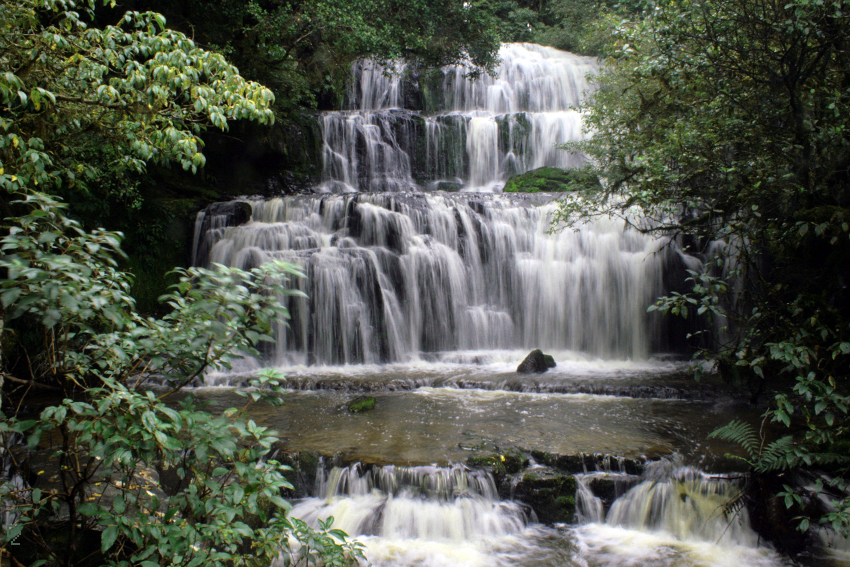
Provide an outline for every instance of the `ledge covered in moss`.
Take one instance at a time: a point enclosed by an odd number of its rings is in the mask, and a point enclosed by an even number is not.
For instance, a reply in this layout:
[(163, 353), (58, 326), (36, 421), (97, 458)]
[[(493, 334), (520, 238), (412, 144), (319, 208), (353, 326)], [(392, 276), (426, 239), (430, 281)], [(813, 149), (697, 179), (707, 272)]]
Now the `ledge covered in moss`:
[(542, 167), (513, 177), (508, 180), (503, 188), (503, 192), (564, 192), (600, 186), (598, 178), (589, 168), (573, 169), (566, 170), (553, 167)]

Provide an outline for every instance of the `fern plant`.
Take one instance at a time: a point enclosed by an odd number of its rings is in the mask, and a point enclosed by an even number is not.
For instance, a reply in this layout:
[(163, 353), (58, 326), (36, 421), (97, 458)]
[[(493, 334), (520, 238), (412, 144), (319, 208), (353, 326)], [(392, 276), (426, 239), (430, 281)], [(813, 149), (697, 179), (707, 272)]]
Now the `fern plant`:
[(744, 461), (757, 473), (765, 473), (790, 468), (800, 464), (800, 457), (792, 451), (793, 439), (790, 434), (765, 445), (763, 437), (759, 436), (751, 424), (737, 420), (733, 420), (728, 424), (710, 433), (708, 438), (716, 438), (732, 442), (741, 447), (746, 452), (747, 456), (727, 454), (728, 457)]

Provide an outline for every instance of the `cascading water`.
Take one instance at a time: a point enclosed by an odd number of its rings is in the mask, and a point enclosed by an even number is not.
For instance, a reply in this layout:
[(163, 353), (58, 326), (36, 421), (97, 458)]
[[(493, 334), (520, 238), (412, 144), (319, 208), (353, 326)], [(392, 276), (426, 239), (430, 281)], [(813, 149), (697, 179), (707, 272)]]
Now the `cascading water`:
[(293, 507), (292, 515), (311, 522), (331, 516), (335, 519), (334, 525), (359, 538), (365, 545), (370, 564), (377, 566), (411, 565), (429, 566), (448, 565), (512, 565), (508, 558), (492, 553), (494, 546), (517, 544), (531, 532), (527, 510), (516, 502), (499, 500), (493, 476), (482, 471), (469, 471), (459, 466), (447, 468), (433, 467), (364, 467), (354, 465), (348, 468), (335, 468), (326, 476), (320, 468), (316, 486), (316, 497), (305, 499)]
[(586, 477), (580, 483), (577, 513), (584, 524), (573, 530), (579, 553), (588, 567), (650, 565), (663, 567), (683, 565), (771, 567), (786, 564), (770, 547), (762, 546), (759, 537), (751, 528), (746, 507), (738, 498), (741, 494), (740, 483), (724, 475), (711, 476), (692, 468), (675, 466), (668, 460), (652, 464), (636, 484), (613, 502), (606, 515), (600, 500), (589, 493)]
[[(471, 81), (464, 67), (448, 67), (432, 77), (401, 61), (385, 69), (365, 60), (354, 66), (349, 109), (322, 114), (324, 177), (315, 194), (231, 203), (239, 218), (222, 208), (199, 216), (194, 254), (196, 263), (251, 268), (274, 259), (299, 264), (307, 277), (293, 282), (305, 296), (285, 299), (292, 318), (280, 324), (275, 347), (240, 370), (250, 372), (261, 365), (285, 366), (295, 391), (286, 406), (253, 417), (284, 432), (286, 451), (317, 451), (343, 460), (386, 463), (320, 471), (314, 495), (297, 503), (292, 514), (311, 522), (333, 515), (335, 526), (363, 539), (370, 564), (393, 566), (533, 566), (610, 567), (779, 566), (783, 560), (759, 544), (743, 514), (728, 518), (721, 509), (736, 487), (728, 481), (683, 468), (635, 477), (619, 467), (577, 474), (577, 526), (541, 526), (527, 506), (498, 497), (492, 474), (460, 467), (412, 466), (463, 462), (471, 452), (512, 447), (565, 456), (608, 451), (639, 460), (707, 450), (701, 443), (713, 428), (753, 410), (715, 403), (716, 394), (679, 382), (681, 365), (653, 357), (671, 344), (660, 319), (645, 308), (683, 276), (670, 277), (670, 267), (695, 267), (698, 261), (681, 255), (671, 243), (630, 230), (622, 220), (598, 219), (571, 230), (549, 234), (553, 196), (498, 194), (507, 177), (543, 166), (578, 167), (583, 159), (557, 147), (582, 138), (579, 104), (597, 62), (537, 45), (503, 45), (498, 74)], [(552, 353), (559, 366), (540, 376), (517, 375), (516, 366), (532, 347)], [(373, 391), (378, 401), (368, 416), (346, 411), (350, 391)], [(593, 491), (611, 484), (605, 502)], [(712, 462), (703, 452), (691, 461)]]
[(322, 118), (324, 175), (321, 191), (334, 192), (396, 191), (459, 186), (475, 191), (500, 189), (509, 176), (545, 166), (566, 168), (582, 166), (582, 156), (559, 149), (559, 145), (583, 139), (580, 113), (576, 108), (590, 87), (586, 77), (597, 70), (596, 60), (532, 44), (505, 44), (499, 52), (501, 63), (494, 76), (485, 75), (476, 80), (469, 79), (470, 68), (461, 66), (445, 67), (437, 77), (416, 74), (415, 70), (403, 62), (387, 68), (367, 60), (355, 63), (350, 96), (351, 110), (324, 113)]
[(555, 205), (527, 198), (495, 195), (416, 195), (368, 194), (355, 196), (291, 197), (253, 203), (252, 223), (237, 227), (213, 228), (204, 235), (209, 262), (247, 268), (278, 258), (301, 265), (307, 277), (295, 283), (310, 299), (294, 299), (288, 304), (292, 315), (288, 330), (281, 330), (275, 362), (337, 364), (408, 361), (435, 353), (543, 348), (561, 353), (572, 350), (603, 358), (645, 359), (662, 339), (657, 320), (644, 313), (647, 305), (662, 292), (662, 272), (669, 250), (660, 251), (661, 242), (625, 229), (623, 222), (601, 219), (578, 230), (548, 235), (549, 217)]

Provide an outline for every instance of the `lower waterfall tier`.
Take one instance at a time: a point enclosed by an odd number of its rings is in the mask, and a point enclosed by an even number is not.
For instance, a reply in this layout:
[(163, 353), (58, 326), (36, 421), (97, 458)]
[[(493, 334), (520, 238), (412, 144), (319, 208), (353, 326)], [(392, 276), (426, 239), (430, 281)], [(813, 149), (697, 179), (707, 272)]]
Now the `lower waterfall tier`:
[(606, 518), (600, 504), (600, 515), (570, 526), (537, 524), (537, 512), (549, 505), (540, 500), (542, 492), (525, 503), (523, 497), (546, 473), (546, 467), (533, 463), (522, 472), (498, 482), (491, 473), (458, 465), (450, 467), (408, 467), (355, 465), (326, 471), (319, 466), (313, 495), (295, 504), (291, 514), (315, 526), (332, 516), (335, 525), (363, 543), (368, 563), (377, 566), (481, 566), (686, 567), (778, 567), (788, 564), (768, 546), (762, 544), (750, 525), (746, 510), (724, 511), (724, 505), (740, 494), (740, 482), (721, 476), (710, 476), (694, 469), (673, 466), (670, 461), (649, 463), (641, 477), (604, 470), (576, 475), (578, 492), (564, 497), (581, 508), (588, 501), (597, 500), (586, 478), (618, 475), (628, 487), (614, 499)]

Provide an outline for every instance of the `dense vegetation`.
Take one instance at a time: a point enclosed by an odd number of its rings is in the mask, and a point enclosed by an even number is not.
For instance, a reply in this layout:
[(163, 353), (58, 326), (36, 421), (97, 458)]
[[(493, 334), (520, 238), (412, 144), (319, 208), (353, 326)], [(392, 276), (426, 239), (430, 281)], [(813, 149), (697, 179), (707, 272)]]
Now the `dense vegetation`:
[[(176, 272), (177, 286), (165, 297), (171, 312), (161, 319), (140, 316), (129, 293), (132, 277), (118, 269), (121, 235), (101, 229), (86, 231), (53, 195), (72, 191), (137, 200), (136, 183), (150, 164), (175, 164), (192, 173), (204, 165), (200, 135), (208, 126), (226, 129), (230, 119), (248, 119), (271, 124), (274, 94), (257, 83), (245, 80), (222, 55), (201, 49), (184, 34), (165, 28), (163, 16), (153, 13), (126, 13), (113, 25), (93, 26), (95, 3), (28, 0), (0, 2), (0, 106), (0, 181), (5, 228), (0, 263), (0, 342), (2, 346), (0, 453), (3, 478), (0, 487), (0, 550), (4, 563), (43, 565), (226, 565), (267, 564), (282, 553), (292, 561), (345, 565), (359, 554), (359, 547), (345, 543), (343, 533), (325, 527), (317, 531), (286, 515), (289, 505), (280, 495), (287, 486), (286, 468), (266, 458), (276, 436), (242, 417), (245, 408), (214, 416), (197, 407), (190, 396), (178, 401), (173, 396), (208, 369), (227, 367), (233, 357), (256, 353), (276, 322), (288, 314), (278, 304), (288, 278), (299, 274), (288, 264), (272, 264), (253, 271), (192, 269)], [(280, 403), (280, 377), (266, 373), (257, 378), (248, 400)], [(167, 387), (158, 395), (141, 388), (152, 373)]]
[[(637, 229), (670, 236), (688, 252), (702, 258), (706, 269), (691, 273), (692, 292), (663, 298), (651, 308), (698, 320), (704, 330), (691, 337), (700, 354), (715, 362), (721, 376), (750, 386), (753, 402), (766, 393), (775, 397), (765, 419), (789, 428), (778, 440), (762, 428), (759, 441), (747, 428), (732, 426), (721, 433), (748, 446), (756, 471), (818, 465), (833, 474), (837, 509), (821, 519), (847, 531), (850, 503), (844, 492), (850, 465), (848, 369), (850, 365), (850, 245), (850, 50), (850, 12), (845, 1), (681, 0), (657, 6), (646, 19), (620, 25), (615, 32), (617, 47), (599, 81), (599, 89), (589, 109), (588, 126), (596, 135), (581, 148), (589, 154), (605, 187), (586, 191), (585, 200), (564, 202), (562, 221), (575, 215), (610, 214), (627, 217), (636, 211), (649, 220)], [(787, 492), (789, 505), (801, 500)]]

